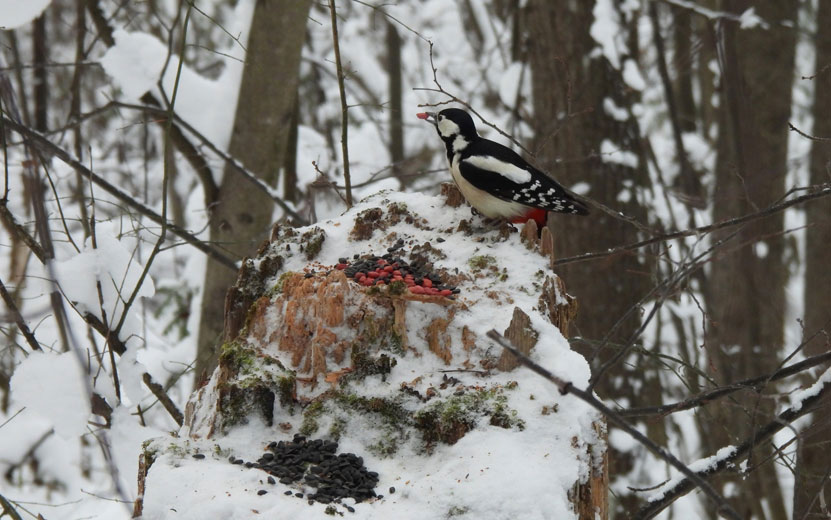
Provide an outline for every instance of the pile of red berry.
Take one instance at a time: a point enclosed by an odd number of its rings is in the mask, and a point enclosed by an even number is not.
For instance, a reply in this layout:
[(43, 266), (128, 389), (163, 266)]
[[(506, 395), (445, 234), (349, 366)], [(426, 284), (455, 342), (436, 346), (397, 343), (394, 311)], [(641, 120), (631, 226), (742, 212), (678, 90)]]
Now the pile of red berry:
[(451, 298), (456, 294), (460, 292), (458, 288), (444, 284), (439, 275), (435, 273), (428, 272), (419, 264), (415, 263), (411, 265), (402, 259), (390, 253), (382, 256), (363, 256), (355, 255), (351, 262), (345, 258), (340, 258), (336, 268), (344, 271), (347, 277), (364, 286), (375, 286), (386, 285), (398, 282), (404, 284), (410, 293), (417, 294), (443, 296)]

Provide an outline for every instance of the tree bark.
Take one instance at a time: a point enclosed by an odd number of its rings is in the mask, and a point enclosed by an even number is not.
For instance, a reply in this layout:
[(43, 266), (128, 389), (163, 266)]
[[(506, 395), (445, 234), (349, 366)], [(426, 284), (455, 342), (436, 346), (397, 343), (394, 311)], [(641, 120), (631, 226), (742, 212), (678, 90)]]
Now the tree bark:
[(696, 130), (696, 108), (693, 93), (693, 79), (692, 24), (690, 12), (686, 8), (675, 7), (671, 10), (674, 22), (673, 31), (674, 54), (673, 67), (675, 75), (674, 87), (677, 94), (679, 122), (683, 131), (691, 132)]
[[(804, 332), (807, 337), (819, 330), (826, 330), (805, 346), (805, 355), (814, 355), (831, 350), (829, 338), (831, 315), (828, 300), (831, 289), (831, 272), (828, 268), (828, 260), (831, 256), (831, 202), (823, 200), (806, 206), (806, 258), (804, 306)], [(826, 504), (831, 503), (831, 490), (828, 486), (829, 471), (831, 471), (831, 452), (828, 448), (828, 441), (831, 437), (831, 398), (824, 398), (816, 406), (811, 424), (799, 433), (794, 500), (794, 518), (822, 518), (824, 513), (821, 508), (820, 493), (824, 493)], [(816, 66), (813, 135), (831, 138), (831, 120), (828, 116), (831, 112), (831, 68), (827, 68), (831, 62), (831, 33), (823, 29), (831, 25), (831, 1), (821, 0), (817, 17)], [(810, 183), (815, 184), (831, 182), (831, 141), (814, 141), (812, 145), (810, 160)]]
[(33, 98), (35, 103), (34, 112), (34, 119), (35, 129), (41, 132), (45, 132), (48, 127), (48, 113), (49, 83), (47, 63), (48, 59), (48, 51), (46, 31), (46, 21), (47, 13), (45, 12), (33, 22), (33, 34), (34, 80), (33, 84), (34, 88)]
[[(783, 26), (785, 21), (796, 22), (796, 0), (770, 0), (758, 2), (730, 0), (724, 6), (729, 12), (740, 14), (751, 7), (771, 25), (766, 28), (740, 29), (736, 23), (726, 23), (720, 36), (723, 50), (722, 81), (713, 219), (717, 221), (763, 208), (784, 196), (788, 132), (794, 64), (795, 29)], [(717, 382), (725, 383), (776, 370), (783, 342), (786, 270), (784, 263), (783, 218), (781, 213), (745, 226), (712, 263), (705, 294), (709, 320), (706, 343)], [(764, 443), (751, 452), (749, 459), (751, 470), (747, 479), (731, 475), (717, 481), (722, 485), (732, 483), (740, 488), (731, 503), (742, 516), (760, 518), (786, 518), (783, 495), (771, 458), (771, 444)], [(736, 398), (731, 406), (715, 407), (701, 417), (706, 449), (710, 453), (748, 436), (758, 424), (769, 421), (775, 411), (774, 401), (759, 394), (747, 393)], [(712, 242), (725, 237), (726, 232), (713, 233)]]
[[(311, 0), (282, 0), (278, 1), (259, 1), (255, 9), (247, 49), (247, 54), (229, 152), (249, 170), (271, 185), (275, 185), (286, 155), (291, 132), (290, 127), (296, 98), (301, 50), (305, 36), (306, 19), (311, 5)], [(239, 258), (253, 255), (258, 244), (265, 238), (271, 226), (274, 206), (270, 198), (245, 180), (234, 168), (226, 167), (210, 223), (210, 241), (220, 244)], [(221, 341), (225, 293), (235, 280), (236, 274), (213, 261), (209, 260), (204, 284), (196, 364), (197, 384), (216, 366), (216, 347)]]
[(402, 88), (401, 39), (393, 23), (386, 22), (386, 31), (387, 70), (389, 77), (389, 119), (390, 157), (394, 174), (399, 177), (402, 186), (406, 187), (409, 183), (409, 177), (400, 177), (402, 172), (400, 163), (404, 160), (404, 152)]
[[(530, 0), (524, 13), (528, 32), (528, 54), (532, 75), (536, 163), (568, 187), (579, 182), (589, 184), (588, 196), (644, 222), (646, 211), (636, 201), (635, 190), (646, 183), (647, 175), (638, 128), (635, 120), (618, 121), (607, 115), (603, 107), (604, 99), (609, 98), (619, 107), (628, 107), (633, 101), (633, 92), (623, 81), (621, 73), (604, 57), (591, 53), (597, 44), (590, 34), (594, 2), (554, 2), (547, 0)], [(576, 263), (558, 268), (557, 274), (569, 282), (568, 289), (580, 305), (580, 312), (572, 325), (571, 336), (576, 338), (575, 349), (588, 358), (595, 369), (615, 352), (614, 347), (597, 351), (597, 344), (613, 327), (618, 319), (649, 290), (651, 267), (636, 255), (619, 255), (605, 262)], [(555, 238), (558, 257), (567, 257), (587, 251), (596, 251), (639, 239), (637, 230), (631, 225), (596, 211), (586, 219), (561, 215), (551, 216), (548, 224)], [(636, 371), (621, 364), (598, 384), (597, 392), (606, 399), (628, 398), (632, 402), (634, 387), (650, 393), (658, 379), (644, 377), (653, 362), (644, 359)], [(603, 140), (610, 140), (616, 148), (637, 157), (635, 165), (605, 161), (600, 153)], [(610, 339), (609, 345), (620, 345), (639, 327), (639, 313), (633, 313)], [(632, 469), (632, 459), (625, 454), (611, 452), (610, 474), (626, 474)], [(617, 513), (634, 510), (634, 497), (618, 497)], [(664, 437), (662, 422), (650, 425), (650, 436), (659, 440)], [(613, 384), (621, 376), (628, 382), (637, 378), (638, 384)], [(621, 193), (630, 193), (629, 202), (621, 203), (617, 199)]]

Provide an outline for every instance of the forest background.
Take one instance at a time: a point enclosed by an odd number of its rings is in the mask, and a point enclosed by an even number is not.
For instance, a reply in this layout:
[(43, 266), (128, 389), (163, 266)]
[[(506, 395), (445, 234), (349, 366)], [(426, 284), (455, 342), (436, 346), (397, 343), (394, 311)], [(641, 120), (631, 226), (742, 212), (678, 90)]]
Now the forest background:
[[(552, 218), (559, 259), (555, 269), (580, 304), (570, 343), (593, 364), (592, 390), (653, 440), (687, 462), (720, 454), (712, 484), (747, 519), (826, 518), (831, 497), (831, 424), (828, 363), (831, 358), (831, 32), (831, 0), (587, 0), (583, 1), (511, 0), (330, 1), (2, 0), (0, 9), (0, 99), (4, 182), (0, 207), (0, 291), (4, 300), (0, 354), (0, 497), (4, 511), (49, 518), (127, 518), (128, 510), (118, 501), (134, 498), (137, 453), (143, 440), (177, 428), (186, 398), (214, 366), (226, 290), (236, 277), (235, 262), (253, 254), (275, 221), (306, 224), (341, 214), (350, 202), (383, 189), (434, 192), (448, 179), (443, 148), (431, 128), (414, 118), (416, 112), (460, 105), (475, 111), (481, 133), (513, 147), (574, 191), (601, 204), (587, 219)], [(614, 429), (610, 431), (612, 512), (625, 519), (669, 473), (665, 463)], [(711, 504), (694, 493), (665, 506), (664, 518), (716, 517)], [(807, 389), (815, 399), (805, 410), (797, 406)], [(333, 39), (333, 9), (339, 34)]]

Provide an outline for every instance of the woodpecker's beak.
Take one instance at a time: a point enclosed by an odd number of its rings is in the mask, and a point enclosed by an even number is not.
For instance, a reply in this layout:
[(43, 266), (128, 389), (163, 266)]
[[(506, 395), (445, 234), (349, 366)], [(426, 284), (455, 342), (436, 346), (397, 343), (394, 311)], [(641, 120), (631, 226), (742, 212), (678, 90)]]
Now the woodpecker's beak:
[(423, 112), (421, 113), (417, 113), (416, 116), (420, 119), (424, 120), (433, 124), (437, 124), (436, 117), (436, 113), (432, 112)]

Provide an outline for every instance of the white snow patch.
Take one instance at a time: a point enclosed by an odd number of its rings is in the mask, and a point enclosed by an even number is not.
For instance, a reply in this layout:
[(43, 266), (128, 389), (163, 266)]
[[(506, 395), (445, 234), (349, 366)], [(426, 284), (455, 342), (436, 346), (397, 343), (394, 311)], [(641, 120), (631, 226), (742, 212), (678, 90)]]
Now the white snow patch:
[(621, 65), (621, 58), (617, 39), (621, 37), (622, 32), (617, 12), (611, 0), (598, 0), (595, 5), (593, 10), (594, 20), (590, 29), (590, 33), (593, 38), (600, 46), (603, 54), (609, 61), (615, 69), (619, 69)]
[(587, 195), (590, 190), (590, 184), (586, 182), (577, 182), (570, 187), (571, 191), (579, 195)]
[(0, 29), (11, 30), (22, 26), (36, 19), (50, 4), (52, 0), (0, 0)]
[(502, 103), (509, 107), (513, 107), (516, 105), (519, 91), (523, 80), (528, 78), (524, 71), (526, 65), (520, 62), (514, 62), (504, 71), (499, 80), (499, 96)]
[(741, 14), (739, 18), (740, 29), (750, 29), (758, 27), (764, 27), (767, 25), (755, 12), (755, 7), (750, 7)]
[(69, 352), (58, 354), (43, 352), (33, 352), (28, 358), (18, 365), (11, 380), (11, 391), (14, 402), (27, 408), (52, 424), (57, 434), (64, 438), (69, 439), (85, 433), (88, 417), (90, 413), (90, 398), (83, 380), (86, 376), (80, 368), (78, 362), (73, 353)]
[(828, 368), (817, 380), (817, 381), (808, 388), (804, 390), (797, 391), (791, 395), (791, 403), (790, 407), (795, 411), (801, 410), (803, 401), (818, 394), (823, 388), (827, 384), (831, 383), (831, 368)]
[[(112, 223), (104, 222), (96, 224), (97, 248), (93, 248), (90, 240), (81, 252), (65, 260), (56, 262), (55, 267), (57, 281), (66, 297), (82, 311), (89, 312), (107, 323), (118, 323), (126, 300), (134, 290), (144, 268), (135, 258), (133, 253), (117, 238), (117, 230)], [(137, 297), (152, 297), (155, 293), (153, 281), (148, 275), (138, 290)], [(125, 337), (131, 332), (129, 325), (137, 323), (137, 317), (129, 315), (121, 335)], [(102, 304), (97, 289), (96, 282), (100, 282), (104, 309), (106, 313), (106, 320), (103, 319), (101, 311)]]
[(629, 118), (629, 112), (624, 108), (618, 106), (611, 98), (607, 97), (603, 99), (603, 107), (605, 112), (614, 119), (618, 121), (627, 121)]
[(643, 91), (646, 87), (646, 82), (641, 73), (635, 61), (628, 58), (624, 63), (622, 74), (624, 80), (626, 84), (637, 91)]
[(636, 153), (618, 148), (611, 140), (604, 139), (601, 144), (601, 148), (600, 152), (603, 157), (603, 161), (609, 163), (614, 163), (636, 168), (638, 164), (638, 159)]
[(114, 32), (115, 45), (109, 49), (101, 59), (101, 64), (105, 71), (122, 91), (126, 97), (137, 99), (154, 87), (160, 78), (168, 52), (167, 47), (153, 35), (141, 32), (130, 32), (120, 29)]
[(755, 244), (754, 249), (755, 254), (758, 258), (762, 259), (767, 257), (769, 251), (769, 247), (767, 243), (763, 241), (760, 241)]

